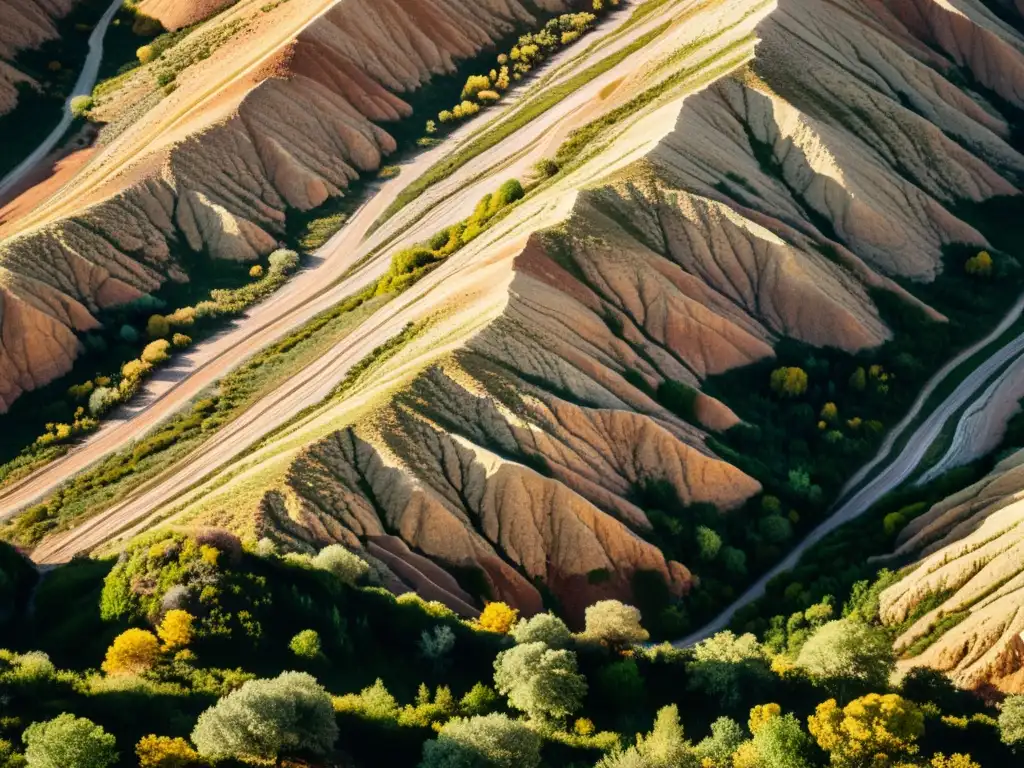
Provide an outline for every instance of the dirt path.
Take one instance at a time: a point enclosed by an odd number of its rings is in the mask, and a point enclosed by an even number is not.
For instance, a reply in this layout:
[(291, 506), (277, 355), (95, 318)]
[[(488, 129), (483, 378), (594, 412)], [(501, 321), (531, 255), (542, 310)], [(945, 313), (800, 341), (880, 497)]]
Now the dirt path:
[[(339, 283), (351, 268), (388, 239), (392, 222), (367, 239), (369, 228), (404, 188), (438, 162), (472, 140), (486, 123), (471, 121), (449, 136), (443, 144), (403, 164), (400, 176), (383, 183), (339, 233), (317, 252), (313, 264), (291, 279), (282, 289), (244, 315), (223, 332), (196, 345), (174, 365), (148, 381), (140, 397), (66, 455), (20, 481), (0, 491), (0, 520), (8, 518), (53, 492), (62, 482), (143, 436), (240, 363), (384, 273), (390, 248)], [(477, 181), (482, 175), (502, 165), (524, 147), (554, 129), (589, 95), (600, 89), (625, 62), (577, 93), (568, 103), (558, 105), (523, 128), (515, 138), (473, 160), (442, 184), (448, 196), (438, 193), (436, 210), (415, 228), (418, 236), (462, 218), (478, 197), (497, 183), (493, 180)], [(513, 99), (501, 110), (492, 111), (492, 119), (502, 119), (522, 103)], [(657, 13), (652, 18), (615, 45), (625, 45), (657, 20)], [(610, 34), (629, 17), (623, 12), (604, 33)], [(548, 82), (549, 87), (572, 73), (571, 69)]]

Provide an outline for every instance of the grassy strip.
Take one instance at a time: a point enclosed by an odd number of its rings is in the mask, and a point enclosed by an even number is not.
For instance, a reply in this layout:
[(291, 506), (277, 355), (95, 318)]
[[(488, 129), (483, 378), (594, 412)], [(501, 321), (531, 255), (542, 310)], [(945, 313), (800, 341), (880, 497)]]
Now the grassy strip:
[(351, 299), (314, 318), (301, 329), (263, 351), (224, 378), (210, 395), (198, 397), (190, 407), (170, 419), (143, 440), (107, 458), (96, 466), (65, 484), (50, 498), (7, 523), (0, 531), (0, 537), (24, 546), (33, 546), (48, 534), (67, 529), (72, 524), (98, 512), (173, 465), (293, 375), (294, 370), (303, 368), (321, 357), (391, 297), (359, 301)]
[(671, 23), (666, 23), (631, 44), (562, 84), (532, 99), (507, 120), (500, 123), (492, 130), (479, 137), (463, 150), (433, 166), (403, 191), (373, 225), (371, 234), (406, 206), (435, 184), (445, 179), (474, 159), (503, 141), (597, 77), (608, 71), (661, 35)]
[[(215, 395), (196, 401), (190, 411), (183, 412), (131, 448), (109, 457), (95, 468), (69, 482), (45, 502), (30, 509), (0, 529), (0, 537), (28, 547), (38, 543), (45, 535), (64, 529), (124, 495), (180, 459), (289, 376), (289, 371), (306, 367), (337, 343), (353, 326), (353, 313), (362, 307), (361, 318), (369, 315), (382, 303), (410, 287), (482, 233), (489, 224), (526, 194), (518, 180), (511, 180), (480, 200), (472, 216), (434, 235), (427, 243), (394, 254), (390, 269), (375, 283), (307, 323), (304, 327), (261, 353), (223, 379)], [(329, 398), (343, 396), (372, 363), (394, 352), (394, 344), (390, 342), (372, 351), (369, 360), (357, 363)], [(408, 328), (396, 338), (402, 345), (418, 332), (418, 328)], [(337, 332), (321, 334), (333, 322)]]

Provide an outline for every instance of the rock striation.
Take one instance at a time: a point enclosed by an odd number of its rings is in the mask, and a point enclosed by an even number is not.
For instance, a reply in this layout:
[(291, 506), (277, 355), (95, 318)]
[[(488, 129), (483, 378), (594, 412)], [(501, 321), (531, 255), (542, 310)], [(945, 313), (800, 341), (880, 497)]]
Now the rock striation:
[[(77, 352), (76, 334), (96, 326), (96, 313), (157, 289), (163, 282), (188, 280), (178, 258), (183, 249), (228, 259), (250, 260), (274, 250), (283, 234), (287, 210), (308, 210), (342, 193), (360, 173), (376, 170), (396, 143), (381, 125), (408, 116), (411, 109), (401, 97), (438, 75), (454, 71), (457, 63), (534, 18), (518, 0), (347, 0), (333, 4), (240, 81), (233, 82), (202, 119), (182, 135), (146, 140), (153, 127), (209, 85), (203, 72), (229, 67), (232, 46), (225, 46), (207, 61), (181, 75), (180, 87), (140, 124), (123, 134), (65, 194), (71, 197), (91, 182), (90, 171), (110, 180), (88, 188), (89, 206), (0, 244), (0, 413), (20, 395), (70, 371)], [(272, 17), (253, 5), (254, 25), (274, 23)], [(567, 8), (568, 2), (549, 0), (552, 11)], [(124, 163), (116, 174), (105, 168)]]
[(897, 556), (916, 558), (916, 565), (880, 595), (880, 614), (885, 623), (905, 628), (896, 641), (896, 651), (905, 651), (917, 642), (917, 653), (903, 662), (905, 666), (925, 665), (947, 673), (961, 687), (972, 689), (996, 688), (1006, 693), (1024, 693), (1024, 469), (1024, 453), (1019, 452), (1002, 461), (988, 477), (932, 507), (928, 512), (915, 520), (899, 535)]

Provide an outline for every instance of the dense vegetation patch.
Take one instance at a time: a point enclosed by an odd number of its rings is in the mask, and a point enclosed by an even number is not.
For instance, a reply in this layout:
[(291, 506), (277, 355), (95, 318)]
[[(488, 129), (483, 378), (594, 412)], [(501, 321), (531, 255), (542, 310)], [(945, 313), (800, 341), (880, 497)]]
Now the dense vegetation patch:
[(59, 753), (62, 768), (279, 765), (334, 766), (440, 766), (718, 768), (859, 766), (865, 753), (878, 765), (966, 768), (1009, 763), (1022, 734), (1014, 699), (998, 712), (932, 674), (915, 672), (894, 689), (888, 681), (894, 662), (888, 642), (866, 615), (861, 597), (851, 602), (840, 622), (823, 606), (809, 619), (813, 626), (798, 653), (779, 652), (748, 635), (720, 634), (690, 650), (636, 646), (648, 638), (638, 609), (608, 600), (589, 608), (584, 631), (574, 634), (550, 613), (523, 619), (502, 603), (492, 603), (478, 620), (461, 621), (446, 607), (409, 594), (396, 598), (374, 585), (379, 568), (336, 544), (315, 556), (280, 556), (268, 539), (247, 547), (221, 530), (156, 533), (133, 543), (117, 561), (77, 561), (54, 570), (37, 589), (34, 611), (23, 610), (0, 658), (0, 685), (6, 713), (0, 724), (0, 754), (8, 765), (44, 766)]

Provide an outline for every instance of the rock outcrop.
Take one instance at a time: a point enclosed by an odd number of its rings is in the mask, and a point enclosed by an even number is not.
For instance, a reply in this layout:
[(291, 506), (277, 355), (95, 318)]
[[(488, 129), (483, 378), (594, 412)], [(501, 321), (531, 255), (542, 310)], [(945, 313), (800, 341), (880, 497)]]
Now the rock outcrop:
[(70, 11), (76, 0), (6, 0), (0, 8), (0, 116), (10, 112), (17, 106), (19, 84), (37, 87), (37, 82), (14, 66), (13, 62), (18, 53), (25, 50), (36, 48), (58, 36), (56, 22)]

